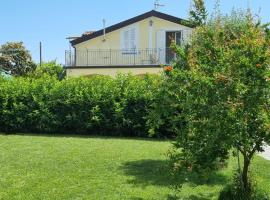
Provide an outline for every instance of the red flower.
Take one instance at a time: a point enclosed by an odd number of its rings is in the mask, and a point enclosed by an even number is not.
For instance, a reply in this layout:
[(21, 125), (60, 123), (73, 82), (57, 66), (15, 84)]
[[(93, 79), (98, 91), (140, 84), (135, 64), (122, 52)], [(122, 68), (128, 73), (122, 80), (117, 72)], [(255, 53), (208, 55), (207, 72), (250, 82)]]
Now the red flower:
[(164, 69), (165, 72), (169, 72), (173, 70), (173, 67), (171, 66), (166, 66)]

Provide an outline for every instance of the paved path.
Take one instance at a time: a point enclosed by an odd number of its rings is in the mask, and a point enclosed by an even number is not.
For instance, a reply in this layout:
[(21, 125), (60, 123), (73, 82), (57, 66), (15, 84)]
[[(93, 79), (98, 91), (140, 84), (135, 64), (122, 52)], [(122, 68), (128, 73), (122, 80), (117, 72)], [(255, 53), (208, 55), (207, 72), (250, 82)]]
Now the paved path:
[(265, 149), (265, 151), (259, 154), (261, 156), (267, 160), (270, 160), (270, 146), (269, 145), (265, 145), (264, 151)]

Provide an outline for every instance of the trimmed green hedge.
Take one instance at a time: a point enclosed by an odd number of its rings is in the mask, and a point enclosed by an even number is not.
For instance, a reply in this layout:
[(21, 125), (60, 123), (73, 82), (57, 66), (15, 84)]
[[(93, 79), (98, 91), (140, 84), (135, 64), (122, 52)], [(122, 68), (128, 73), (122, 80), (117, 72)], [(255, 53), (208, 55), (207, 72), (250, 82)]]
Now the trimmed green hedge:
[(45, 76), (38, 79), (28, 78), (15, 78), (11, 80), (0, 79), (0, 132), (7, 132), (61, 133), (84, 134), (116, 135), (121, 136), (148, 136), (147, 118), (159, 87), (162, 78), (158, 76), (150, 75), (139, 77), (128, 75), (120, 75), (115, 79), (108, 77), (97, 76), (89, 79), (85, 78), (70, 79), (59, 81), (49, 76)]

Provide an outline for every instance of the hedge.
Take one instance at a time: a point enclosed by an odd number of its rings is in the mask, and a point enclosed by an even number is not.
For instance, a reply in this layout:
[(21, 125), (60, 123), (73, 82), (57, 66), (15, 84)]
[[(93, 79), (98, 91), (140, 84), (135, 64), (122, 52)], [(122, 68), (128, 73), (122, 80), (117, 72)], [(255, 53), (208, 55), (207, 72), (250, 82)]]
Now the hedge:
[(148, 135), (147, 119), (158, 90), (162, 78), (160, 76), (148, 75), (141, 77), (126, 75), (120, 75), (115, 79), (103, 76), (98, 76), (90, 78), (76, 78), (59, 81), (52, 77), (46, 76), (36, 79), (32, 78), (15, 78), (10, 80), (0, 79), (0, 132), (54, 133), (89, 134), (126, 136), (137, 136), (144, 137)]

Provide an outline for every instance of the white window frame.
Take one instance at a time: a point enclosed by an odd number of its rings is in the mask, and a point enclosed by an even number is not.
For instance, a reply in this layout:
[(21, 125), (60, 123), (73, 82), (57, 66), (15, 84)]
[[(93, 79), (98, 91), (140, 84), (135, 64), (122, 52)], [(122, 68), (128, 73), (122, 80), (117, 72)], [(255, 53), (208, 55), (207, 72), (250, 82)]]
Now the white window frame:
[[(138, 25), (131, 25), (126, 27), (121, 30), (121, 40), (120, 38), (121, 43), (120, 45), (122, 50), (122, 54), (124, 55), (137, 54), (139, 39), (139, 32)], [(133, 31), (133, 40), (131, 40), (132, 33)]]

